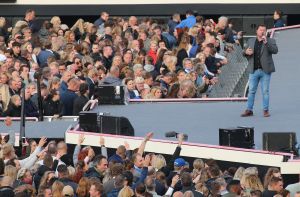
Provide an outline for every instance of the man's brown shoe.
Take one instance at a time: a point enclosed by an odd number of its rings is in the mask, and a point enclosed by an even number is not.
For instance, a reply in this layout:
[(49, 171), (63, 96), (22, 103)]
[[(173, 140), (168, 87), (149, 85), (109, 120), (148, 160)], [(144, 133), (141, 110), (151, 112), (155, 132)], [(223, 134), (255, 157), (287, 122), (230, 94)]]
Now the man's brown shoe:
[(253, 111), (249, 110), (245, 110), (245, 111), (242, 115), (241, 113), (241, 117), (246, 117), (253, 116)]
[(268, 110), (264, 110), (263, 114), (264, 116), (265, 117), (270, 117), (270, 114)]

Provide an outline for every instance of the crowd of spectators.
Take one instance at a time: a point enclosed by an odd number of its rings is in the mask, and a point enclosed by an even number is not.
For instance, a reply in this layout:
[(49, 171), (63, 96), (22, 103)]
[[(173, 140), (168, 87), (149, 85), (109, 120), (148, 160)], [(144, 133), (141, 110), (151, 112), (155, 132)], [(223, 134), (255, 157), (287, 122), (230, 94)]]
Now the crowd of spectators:
[(257, 167), (239, 168), (231, 167), (222, 171), (217, 162), (211, 159), (205, 160), (199, 159), (189, 162), (180, 156), (184, 138), (184, 134), (178, 134), (178, 143), (171, 158), (165, 158), (162, 154), (144, 152), (147, 142), (154, 136), (151, 131), (145, 137), (138, 148), (131, 147), (125, 140), (124, 145), (119, 145), (109, 156), (105, 143), (105, 139), (101, 135), (98, 147), (84, 146), (85, 138), (83, 134), (78, 135), (78, 143), (72, 153), (64, 141), (57, 142), (53, 141), (48, 142), (43, 136), (39, 141), (31, 140), (23, 144), (22, 155), (17, 157), (13, 146), (4, 140), (1, 141), (0, 162), (0, 197), (32, 197), (36, 196), (45, 197), (130, 197), (134, 196), (139, 197), (161, 196), (190, 197), (299, 197), (300, 193), (299, 183), (288, 185), (286, 189), (283, 188), (283, 180), (279, 169), (273, 167), (269, 168), (262, 182)]
[(41, 92), (43, 111), (43, 115), (55, 116), (70, 115), (77, 115), (84, 105), (94, 94), (95, 87), (102, 84), (107, 85), (122, 85), (126, 87), (127, 97), (133, 99), (187, 98), (206, 97), (212, 86), (217, 83), (221, 67), (229, 62), (226, 57), (227, 50), (226, 43), (237, 43), (241, 37), (241, 33), (234, 32), (226, 17), (220, 17), (216, 23), (211, 19), (205, 19), (200, 16), (194, 16), (193, 11), (187, 11), (185, 20), (181, 20), (180, 15), (176, 12), (168, 22), (163, 22), (146, 17), (138, 18), (132, 15), (128, 18), (116, 17), (110, 17), (107, 12), (102, 12), (100, 17), (93, 23), (80, 19), (70, 28), (57, 16), (52, 17), (50, 21), (44, 21), (41, 27), (37, 24), (34, 10), (27, 10), (23, 20), (17, 21), (12, 27), (8, 27), (5, 17), (0, 17), (0, 112), (2, 116), (20, 116), (22, 99), (21, 89), (25, 86), (25, 113), (27, 117), (38, 116), (38, 96), (36, 79), (34, 77), (36, 72), (41, 78)]

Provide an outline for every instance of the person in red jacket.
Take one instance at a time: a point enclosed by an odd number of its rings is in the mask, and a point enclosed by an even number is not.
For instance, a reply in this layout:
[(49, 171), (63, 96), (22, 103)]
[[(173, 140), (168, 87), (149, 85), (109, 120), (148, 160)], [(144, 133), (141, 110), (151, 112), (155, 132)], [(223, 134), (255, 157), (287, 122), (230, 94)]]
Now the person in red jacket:
[(150, 46), (150, 50), (148, 52), (148, 57), (149, 55), (152, 59), (153, 57), (153, 63), (155, 66), (157, 59), (157, 53), (158, 43), (155, 41), (151, 41)]

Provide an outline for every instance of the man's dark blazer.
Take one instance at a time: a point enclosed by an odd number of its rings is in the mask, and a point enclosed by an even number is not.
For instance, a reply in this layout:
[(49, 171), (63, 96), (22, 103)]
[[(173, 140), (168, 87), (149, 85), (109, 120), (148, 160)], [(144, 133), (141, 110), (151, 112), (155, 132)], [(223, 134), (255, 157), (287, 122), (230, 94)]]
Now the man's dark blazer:
[[(261, 50), (261, 59), (260, 59), (263, 71), (269, 74), (276, 71), (275, 70), (274, 61), (273, 62), (272, 54), (277, 54), (278, 52), (278, 47), (277, 47), (275, 39), (269, 38), (267, 38), (267, 43), (265, 44), (263, 43)], [(250, 56), (245, 55), (248, 57), (249, 65), (249, 69), (250, 73), (253, 73), (254, 71), (254, 53), (252, 55)], [(245, 47), (245, 51), (248, 48), (250, 48), (254, 51), (254, 47), (256, 39), (257, 38), (250, 38), (247, 43), (247, 47)]]

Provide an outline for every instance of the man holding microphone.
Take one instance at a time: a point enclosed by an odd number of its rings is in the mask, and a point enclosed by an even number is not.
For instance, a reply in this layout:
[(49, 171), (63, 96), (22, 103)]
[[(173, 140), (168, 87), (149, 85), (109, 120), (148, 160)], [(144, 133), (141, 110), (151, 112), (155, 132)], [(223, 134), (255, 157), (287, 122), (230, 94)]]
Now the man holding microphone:
[(243, 114), (241, 114), (242, 117), (246, 117), (253, 116), (253, 107), (256, 93), (259, 82), (260, 82), (263, 99), (263, 113), (264, 117), (270, 117), (269, 108), (269, 86), (272, 72), (275, 72), (275, 68), (274, 63), (272, 58), (272, 54), (277, 54), (278, 50), (275, 40), (271, 38), (266, 37), (267, 30), (265, 25), (258, 25), (256, 33), (256, 38), (252, 38), (248, 40), (244, 53), (247, 58), (249, 62), (250, 73), (249, 78), (249, 90), (248, 95), (247, 108)]

